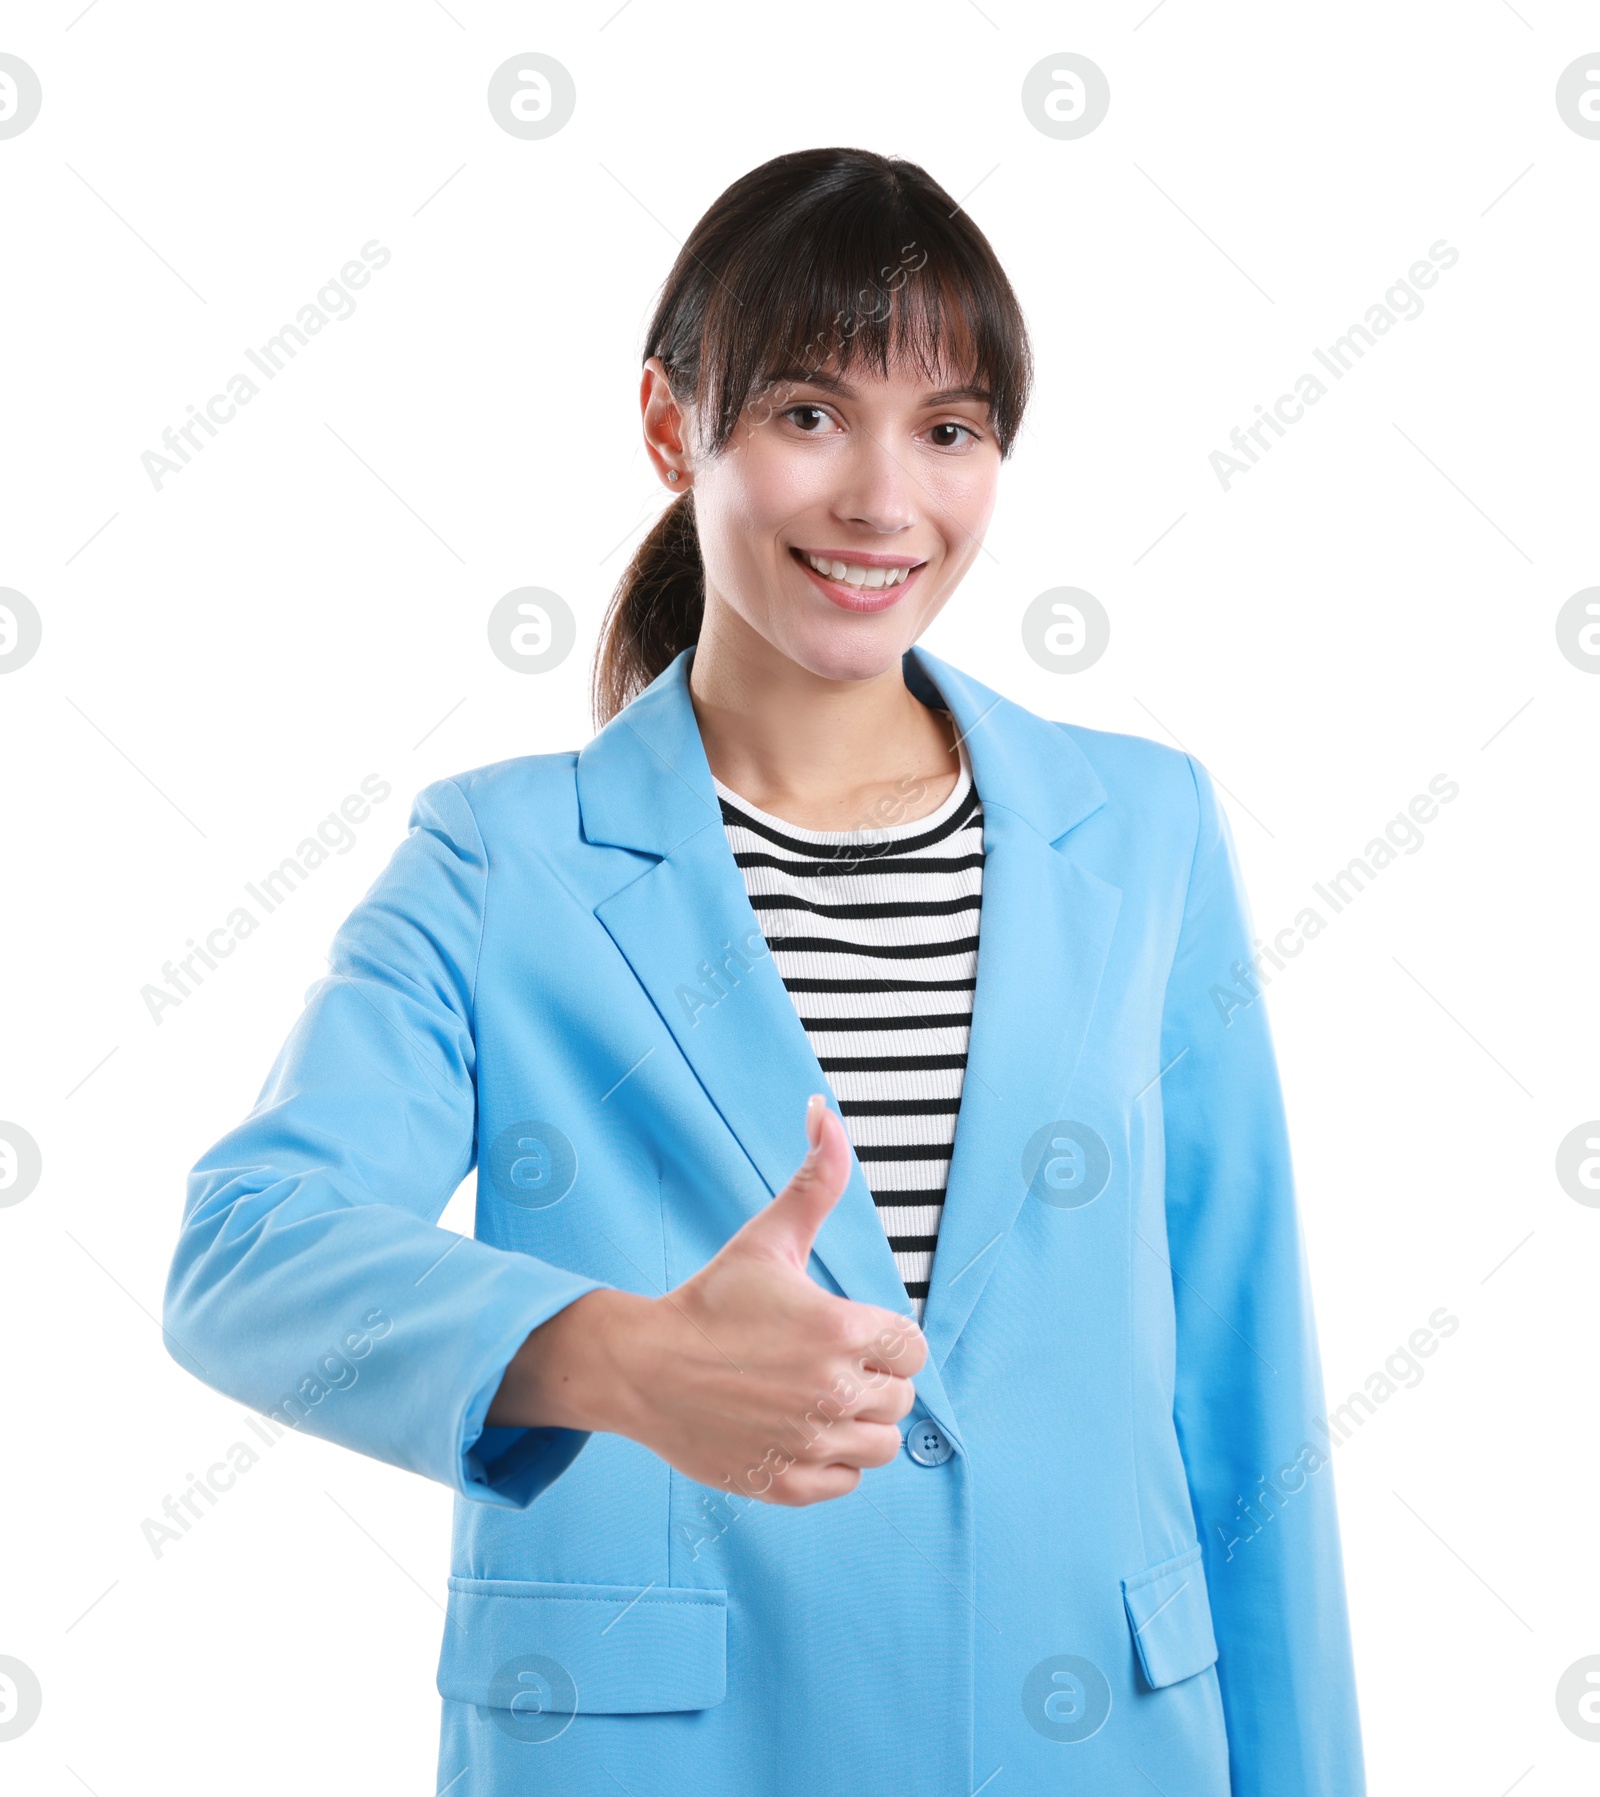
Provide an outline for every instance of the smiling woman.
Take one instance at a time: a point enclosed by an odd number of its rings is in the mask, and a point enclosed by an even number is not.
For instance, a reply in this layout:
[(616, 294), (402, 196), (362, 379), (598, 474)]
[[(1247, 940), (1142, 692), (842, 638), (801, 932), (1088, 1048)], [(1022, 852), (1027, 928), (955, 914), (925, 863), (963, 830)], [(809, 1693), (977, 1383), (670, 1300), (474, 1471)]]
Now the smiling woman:
[[(736, 181), (698, 222), (668, 277), (643, 348), (641, 427), (669, 504), (615, 592), (593, 669), (598, 732), (581, 750), (520, 756), (437, 780), (414, 799), (411, 833), (345, 925), (253, 1112), (196, 1163), (166, 1298), (167, 1339), (218, 1388), (265, 1409), (359, 1303), (394, 1319), (382, 1353), (303, 1426), (456, 1492), (437, 1789), (468, 1797), (537, 1790), (674, 1797), (947, 1797), (1070, 1789), (1114, 1797), (1359, 1797), (1364, 1786), (1331, 1474), (1306, 1483), (1284, 1524), (1248, 1554), (1227, 1553), (1239, 1492), (1295, 1455), (1323, 1397), (1280, 1090), (1263, 1006), (1219, 1016), (1210, 988), (1253, 951), (1233, 841), (1206, 768), (1163, 744), (1039, 717), (919, 646), (979, 552), (1030, 386), (1029, 340), (1015, 295), (972, 218), (917, 165), (849, 147), (782, 155)], [(445, 1203), (477, 1164), (474, 1235), (438, 1228)]]
[(855, 679), (909, 647), (945, 605), (978, 552), (995, 502), (999, 466), (1018, 435), (1032, 380), (1032, 353), (1020, 304), (991, 247), (969, 218), (917, 165), (854, 150), (779, 156), (729, 188), (702, 218), (668, 276), (647, 334), (641, 396), (652, 462), (681, 493), (644, 542), (618, 585), (595, 672), (596, 719), (603, 724), (684, 649), (698, 643), (696, 695), (712, 695), (714, 670), (762, 640), (824, 679)]

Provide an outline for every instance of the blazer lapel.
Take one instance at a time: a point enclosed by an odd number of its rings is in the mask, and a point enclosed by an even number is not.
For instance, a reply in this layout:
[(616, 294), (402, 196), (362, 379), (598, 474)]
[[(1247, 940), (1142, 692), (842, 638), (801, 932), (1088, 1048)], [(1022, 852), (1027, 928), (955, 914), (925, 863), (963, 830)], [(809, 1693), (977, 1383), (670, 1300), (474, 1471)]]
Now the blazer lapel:
[(1071, 1117), (1069, 1094), (1110, 949), (1122, 890), (1073, 860), (1069, 832), (1105, 802), (1105, 790), (1069, 732), (1006, 700), (922, 650), (912, 650), (906, 678), (915, 689), (924, 678), (942, 695), (966, 741), (983, 814), (985, 854), (976, 991), (960, 1111), (923, 1324), (931, 1360), (942, 1369), (1004, 1248), (1031, 1180), (1023, 1159), (1034, 1135), (1051, 1121)]

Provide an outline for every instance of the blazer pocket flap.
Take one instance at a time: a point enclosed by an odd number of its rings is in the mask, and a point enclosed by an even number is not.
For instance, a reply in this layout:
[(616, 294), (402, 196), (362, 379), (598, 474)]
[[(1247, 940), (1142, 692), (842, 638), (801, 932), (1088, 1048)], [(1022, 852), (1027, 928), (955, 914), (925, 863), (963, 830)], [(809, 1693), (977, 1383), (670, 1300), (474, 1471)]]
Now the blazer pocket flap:
[(624, 1714), (703, 1709), (721, 1703), (725, 1695), (726, 1643), (726, 1592), (722, 1590), (452, 1578), (436, 1687), (443, 1698), (527, 1715)]
[(1141, 1667), (1149, 1685), (1157, 1689), (1194, 1675), (1213, 1663), (1218, 1655), (1202, 1561), (1202, 1549), (1198, 1546), (1121, 1581), (1125, 1605)]

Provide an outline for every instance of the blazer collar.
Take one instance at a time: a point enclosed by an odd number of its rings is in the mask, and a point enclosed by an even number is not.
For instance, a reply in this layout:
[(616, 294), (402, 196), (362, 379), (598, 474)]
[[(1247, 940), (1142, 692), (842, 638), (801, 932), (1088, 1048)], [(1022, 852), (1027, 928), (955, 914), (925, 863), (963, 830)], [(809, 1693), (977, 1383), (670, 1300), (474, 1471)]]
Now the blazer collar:
[[(688, 688), (694, 648), (683, 651), (579, 753), (577, 772), (578, 798), (585, 840), (667, 856), (694, 832), (720, 820), (720, 812)], [(1054, 842), (1104, 803), (1107, 793), (1071, 735), (915, 645), (902, 657), (906, 684), (925, 701), (947, 707), (967, 744), (981, 801), (1016, 812), (1045, 842)]]
[[(1121, 890), (1070, 854), (1069, 832), (1106, 802), (1105, 790), (1071, 735), (918, 648), (903, 662), (908, 685), (945, 703), (966, 739), (984, 819), (985, 865), (977, 980), (966, 1075), (923, 1327), (930, 1355), (914, 1382), (923, 1405), (961, 1449), (965, 1446), (941, 1375), (952, 1349), (1005, 1250), (1035, 1173), (1027, 1161), (1050, 1123), (1074, 1117), (1073, 1085), (1119, 915)], [(584, 839), (654, 856), (644, 869), (633, 863), (593, 909), (651, 998), (666, 1028), (770, 1193), (782, 1188), (804, 1155), (803, 1109), (806, 1093), (830, 1089), (771, 957), (728, 843), (687, 685), (693, 650), (686, 650), (579, 753), (576, 781)], [(910, 1305), (859, 1162), (853, 1162), (849, 1184), (816, 1236), (814, 1255), (848, 1297), (910, 1315)], [(726, 1207), (729, 1234), (754, 1212), (756, 1197), (710, 1183), (705, 1202)]]

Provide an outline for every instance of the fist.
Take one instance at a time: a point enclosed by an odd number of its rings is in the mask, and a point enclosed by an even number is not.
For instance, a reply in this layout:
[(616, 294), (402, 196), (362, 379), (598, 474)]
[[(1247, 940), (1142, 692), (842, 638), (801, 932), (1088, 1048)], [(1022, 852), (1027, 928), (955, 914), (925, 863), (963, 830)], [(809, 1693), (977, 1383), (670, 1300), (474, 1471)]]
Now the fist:
[(915, 1402), (912, 1377), (926, 1362), (926, 1342), (914, 1320), (898, 1312), (831, 1295), (805, 1271), (816, 1234), (848, 1183), (852, 1152), (842, 1124), (819, 1094), (808, 1102), (806, 1126), (812, 1149), (787, 1185), (690, 1279), (650, 1304), (633, 1360), (634, 1406), (627, 1432), (695, 1481), (761, 1501), (796, 1506), (845, 1495), (858, 1486), (864, 1468), (887, 1465), (902, 1446), (898, 1424)]

